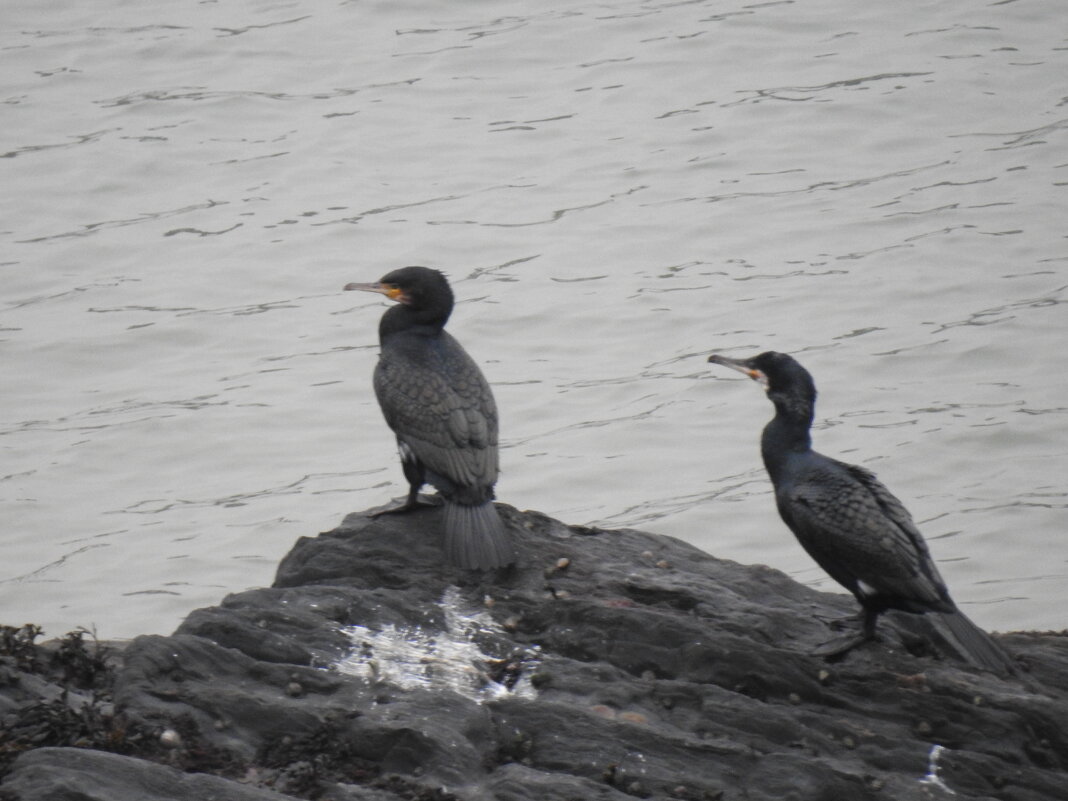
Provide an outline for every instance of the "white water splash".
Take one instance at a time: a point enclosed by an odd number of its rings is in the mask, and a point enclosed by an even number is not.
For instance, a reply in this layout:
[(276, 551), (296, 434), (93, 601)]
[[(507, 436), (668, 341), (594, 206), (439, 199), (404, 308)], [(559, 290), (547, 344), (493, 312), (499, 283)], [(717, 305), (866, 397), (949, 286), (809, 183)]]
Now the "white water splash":
[[(531, 697), (536, 695), (529, 678), (538, 657), (534, 649), (497, 657), (484, 653), (477, 642), (479, 635), (502, 633), (502, 628), (483, 610), (464, 609), (457, 588), (448, 588), (440, 603), (445, 619), (445, 630), (430, 630), (420, 627), (400, 628), (390, 625), (376, 631), (359, 625), (343, 629), (353, 642), (354, 650), (335, 665), (339, 672), (404, 689), (426, 689), (449, 690), (481, 703), (509, 694)], [(506, 684), (500, 683), (490, 676), (504, 673)], [(501, 659), (508, 661), (507, 667), (501, 671)], [(509, 687), (509, 676), (517, 680)]]
[(942, 790), (951, 795), (955, 795), (955, 791), (945, 784), (938, 774), (938, 761), (941, 754), (945, 749), (942, 745), (934, 744), (929, 752), (928, 763), (928, 771), (926, 776), (919, 780), (919, 783), (925, 785), (932, 785)]

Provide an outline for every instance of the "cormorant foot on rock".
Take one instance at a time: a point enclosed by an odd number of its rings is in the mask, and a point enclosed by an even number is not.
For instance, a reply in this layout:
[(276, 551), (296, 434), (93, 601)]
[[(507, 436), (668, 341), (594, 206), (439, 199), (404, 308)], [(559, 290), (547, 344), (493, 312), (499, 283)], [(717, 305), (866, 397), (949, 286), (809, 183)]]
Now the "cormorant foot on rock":
[(777, 412), (762, 432), (761, 449), (763, 460), (773, 485), (779, 514), (807, 552), (829, 575), (854, 595), (861, 606), (860, 633), (820, 645), (816, 654), (836, 657), (875, 637), (877, 616), (890, 609), (932, 614), (940, 632), (974, 665), (1003, 675), (1015, 673), (1011, 658), (984, 632), (974, 625), (955, 605), (921, 535), (906, 508), (869, 470), (824, 456), (812, 450), (810, 433), (817, 391), (810, 373), (789, 355), (767, 351), (749, 359), (734, 359), (716, 354), (707, 361), (738, 370), (764, 386)]
[(498, 416), (492, 392), (481, 371), (464, 349), (444, 328), (454, 306), (453, 292), (442, 273), (425, 267), (411, 266), (392, 271), (376, 283), (349, 283), (344, 289), (377, 292), (398, 303), (383, 314), (379, 327), (381, 354), (374, 373), (374, 390), (387, 423), (396, 435), (404, 474), (411, 488), (405, 504), (378, 514), (404, 512), (426, 505), (418, 500), (419, 489), (425, 482), (435, 486), (444, 501), (445, 550), (450, 562), (464, 569), (495, 569), (514, 563), (516, 556), (511, 539), (492, 502), (498, 473)]

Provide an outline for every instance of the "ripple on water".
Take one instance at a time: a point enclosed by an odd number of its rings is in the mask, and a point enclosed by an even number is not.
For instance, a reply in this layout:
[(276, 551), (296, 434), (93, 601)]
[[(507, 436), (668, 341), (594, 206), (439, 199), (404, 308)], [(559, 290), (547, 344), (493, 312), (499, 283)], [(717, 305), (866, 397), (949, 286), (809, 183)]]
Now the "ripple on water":
[(0, 328), (7, 382), (0, 403), (1, 486), (9, 530), (0, 602), (9, 615), (44, 624), (51, 634), (96, 622), (103, 637), (171, 630), (187, 612), (246, 586), (265, 585), (293, 541), (405, 490), (394, 447), (370, 390), (380, 304), (353, 300), (339, 288), (411, 262), (448, 272), (460, 302), (449, 326), (486, 369), (502, 412), (501, 499), (579, 523), (643, 526), (681, 537), (726, 558), (767, 563), (832, 590), (777, 519), (756, 443), (771, 406), (750, 381), (712, 375), (704, 360), (713, 350), (742, 355), (774, 348), (800, 355), (822, 389), (815, 433), (819, 449), (874, 468), (922, 522), (956, 597), (984, 626), (1062, 628), (1064, 466), (1063, 223), (1058, 215), (1065, 185), (1064, 49), (1053, 0), (983, 6), (950, 0), (916, 14), (891, 4), (578, 2), (554, 9), (519, 0), (489, 9), (469, 4), (201, 4), (178, 9), (92, 0), (59, 11), (47, 4), (9, 3), (0, 42), (7, 56), (0, 172), (5, 297)]

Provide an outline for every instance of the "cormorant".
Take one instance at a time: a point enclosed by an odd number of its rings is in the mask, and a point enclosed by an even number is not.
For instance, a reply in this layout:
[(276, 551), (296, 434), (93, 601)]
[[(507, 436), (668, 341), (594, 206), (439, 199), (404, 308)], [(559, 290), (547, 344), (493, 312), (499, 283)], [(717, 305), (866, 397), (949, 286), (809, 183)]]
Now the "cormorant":
[(955, 605), (907, 508), (869, 470), (824, 456), (812, 450), (810, 432), (817, 392), (811, 374), (791, 356), (776, 352), (766, 352), (744, 360), (712, 354), (707, 361), (740, 371), (765, 387), (777, 413), (763, 430), (760, 452), (774, 488), (779, 514), (809, 555), (834, 579), (853, 594), (861, 606), (861, 634), (822, 645), (816, 653), (835, 657), (874, 637), (878, 615), (891, 609), (914, 613), (936, 613), (965, 657), (975, 665), (1004, 675), (1014, 673), (1010, 658), (988, 635), (973, 624)]
[(396, 434), (404, 474), (411, 487), (406, 503), (386, 513), (409, 511), (419, 506), (418, 491), (425, 482), (435, 486), (444, 501), (444, 547), (450, 562), (464, 569), (496, 569), (515, 562), (515, 552), (511, 540), (492, 502), (498, 473), (498, 415), (491, 389), (476, 363), (444, 328), (454, 306), (453, 292), (442, 273), (422, 266), (409, 266), (388, 273), (377, 283), (349, 283), (343, 289), (378, 292), (399, 303), (384, 312), (379, 325), (380, 357), (374, 372), (374, 390), (387, 424)]

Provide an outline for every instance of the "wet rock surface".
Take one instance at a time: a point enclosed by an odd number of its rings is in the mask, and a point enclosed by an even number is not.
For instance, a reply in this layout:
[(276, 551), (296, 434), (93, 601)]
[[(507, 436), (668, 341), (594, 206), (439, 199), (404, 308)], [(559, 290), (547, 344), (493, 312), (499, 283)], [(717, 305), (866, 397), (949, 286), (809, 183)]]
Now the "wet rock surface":
[(828, 621), (854, 613), (852, 598), (806, 589), (778, 571), (720, 560), (678, 541), (650, 533), (570, 527), (540, 514), (499, 506), (517, 536), (521, 565), (492, 577), (463, 574), (442, 562), (439, 509), (376, 518), (353, 513), (335, 530), (299, 541), (280, 565), (274, 586), (227, 596), (219, 606), (193, 612), (173, 636), (143, 636), (120, 646), (96, 643), (81, 632), (42, 647), (30, 629), (4, 628), (0, 651), (0, 798), (27, 801), (182, 801), (186, 799), (386, 801), (405, 799), (769, 799), (1065, 799), (1068, 777), (1068, 634), (1015, 632), (998, 638), (1019, 662), (1019, 677), (1004, 678), (977, 671), (941, 652), (937, 636), (922, 617), (891, 614), (880, 625), (881, 638), (830, 664), (809, 652), (830, 636)]

